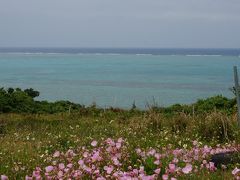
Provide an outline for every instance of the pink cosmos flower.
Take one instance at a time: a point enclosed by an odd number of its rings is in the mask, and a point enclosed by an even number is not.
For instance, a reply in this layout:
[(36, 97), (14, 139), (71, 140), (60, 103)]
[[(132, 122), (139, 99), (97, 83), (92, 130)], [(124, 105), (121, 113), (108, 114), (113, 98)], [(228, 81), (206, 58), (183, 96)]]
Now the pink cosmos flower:
[(47, 166), (45, 169), (46, 172), (49, 173), (52, 171), (53, 171), (54, 167), (52, 166)]
[(191, 164), (187, 164), (182, 170), (183, 173), (185, 174), (189, 174), (192, 170), (192, 165)]
[(91, 144), (93, 147), (97, 146), (97, 140), (96, 142), (95, 140), (91, 142)]

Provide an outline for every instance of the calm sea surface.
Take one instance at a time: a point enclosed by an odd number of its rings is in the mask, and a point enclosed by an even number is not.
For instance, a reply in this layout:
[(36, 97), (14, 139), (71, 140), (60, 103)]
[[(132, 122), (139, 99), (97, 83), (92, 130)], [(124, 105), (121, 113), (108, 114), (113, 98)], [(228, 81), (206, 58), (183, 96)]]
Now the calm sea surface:
[(40, 53), (34, 52), (0, 52), (0, 86), (7, 87), (33, 88), (41, 92), (39, 99), (52, 101), (59, 100), (68, 100), (82, 104), (89, 105), (95, 102), (102, 107), (114, 106), (117, 107), (130, 108), (134, 100), (138, 108), (145, 108), (146, 104), (152, 104), (154, 98), (158, 105), (165, 106), (176, 103), (191, 103), (198, 99), (220, 94), (231, 97), (232, 95), (228, 88), (233, 87), (233, 66), (236, 65), (240, 68), (240, 60), (239, 55), (219, 54), (198, 55), (195, 53), (192, 55), (183, 54), (167, 55), (136, 53), (119, 53), (115, 52), (109, 53), (66, 53), (60, 52), (54, 53), (44, 52)]

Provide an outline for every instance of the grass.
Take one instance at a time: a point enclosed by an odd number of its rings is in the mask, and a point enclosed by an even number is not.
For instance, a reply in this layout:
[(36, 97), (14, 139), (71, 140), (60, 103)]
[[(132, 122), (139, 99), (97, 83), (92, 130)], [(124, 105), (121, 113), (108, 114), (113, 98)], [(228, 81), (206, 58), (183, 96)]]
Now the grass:
[[(235, 113), (231, 115), (216, 111), (192, 115), (181, 112), (168, 114), (159, 112), (151, 109), (146, 111), (132, 110), (124, 110), (116, 109), (100, 110), (93, 108), (92, 110), (69, 113), (47, 114), (16, 114), (12, 113), (6, 114), (0, 114), (0, 174), (5, 174), (11, 179), (21, 179), (27, 175), (31, 175), (35, 167), (39, 166), (43, 168), (47, 166), (51, 160), (52, 154), (57, 150), (65, 153), (69, 149), (77, 149), (83, 146), (90, 147), (90, 143), (94, 140), (101, 142), (108, 138), (117, 139), (121, 137), (126, 141), (126, 146), (131, 155), (137, 147), (146, 150), (150, 148), (156, 149), (160, 151), (165, 147), (178, 148), (191, 148), (193, 140), (197, 140), (201, 144), (215, 147), (218, 144), (224, 145), (232, 143), (240, 144), (240, 133), (237, 127), (237, 117)], [(193, 174), (180, 177), (177, 179), (225, 179), (234, 178), (231, 174), (231, 170), (220, 170), (210, 173), (204, 170), (196, 175)], [(136, 163), (136, 157), (133, 155), (128, 158), (133, 164)]]

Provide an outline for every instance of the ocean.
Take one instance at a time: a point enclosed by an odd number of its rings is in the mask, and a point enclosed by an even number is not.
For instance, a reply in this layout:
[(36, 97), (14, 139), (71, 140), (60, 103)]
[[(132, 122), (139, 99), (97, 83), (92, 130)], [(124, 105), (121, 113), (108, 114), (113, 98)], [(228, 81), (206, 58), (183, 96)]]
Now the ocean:
[(168, 106), (176, 103), (185, 104), (194, 103), (197, 99), (210, 97), (216, 95), (223, 95), (231, 98), (233, 95), (229, 89), (234, 86), (233, 75), (233, 66), (237, 65), (240, 69), (240, 49), (139, 49), (109, 49), (105, 48), (99, 49), (79, 48), (0, 48), (0, 87), (9, 87), (32, 88), (40, 91), (40, 95), (39, 100), (46, 100), (50, 101), (63, 100), (68, 100), (88, 106), (94, 103), (101, 107), (110, 107), (131, 108), (134, 101), (138, 108), (144, 109), (151, 105), (156, 104), (160, 106)]

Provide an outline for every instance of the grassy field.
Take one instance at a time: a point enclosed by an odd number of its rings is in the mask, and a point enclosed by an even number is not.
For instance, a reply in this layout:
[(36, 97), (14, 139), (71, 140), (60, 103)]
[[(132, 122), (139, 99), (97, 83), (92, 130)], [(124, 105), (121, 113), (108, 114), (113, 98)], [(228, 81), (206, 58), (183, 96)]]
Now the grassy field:
[[(196, 114), (179, 112), (173, 113), (164, 113), (151, 109), (146, 111), (113, 109), (98, 109), (93, 107), (86, 110), (70, 113), (44, 114), (24, 114), (8, 113), (0, 114), (0, 174), (8, 176), (11, 179), (23, 179), (27, 176), (42, 177), (48, 178), (63, 179), (70, 177), (74, 179), (93, 179), (102, 178), (113, 179), (121, 177), (131, 177), (155, 179), (167, 178), (173, 177), (179, 179), (235, 179), (232, 170), (240, 165), (237, 162), (226, 167), (211, 167), (209, 160), (211, 154), (228, 151), (239, 150), (240, 138), (240, 132), (237, 127), (236, 113), (229, 114), (223, 112), (217, 111)], [(99, 152), (101, 158), (97, 160), (93, 160), (94, 152)], [(66, 157), (71, 150), (76, 154), (71, 157)], [(234, 169), (235, 177), (239, 177), (238, 169)], [(116, 154), (121, 155), (116, 163), (114, 159)], [(174, 154), (177, 150), (181, 150), (182, 154), (178, 155)], [(84, 163), (84, 168), (78, 161), (82, 159)], [(54, 156), (52, 154), (60, 152), (61, 155)], [(88, 152), (87, 158), (82, 154)], [(115, 174), (121, 172), (119, 176)], [(91, 167), (90, 170), (85, 167)], [(195, 151), (199, 152), (194, 155)], [(144, 167), (144, 171), (140, 168)], [(113, 152), (115, 147), (116, 152)]]

